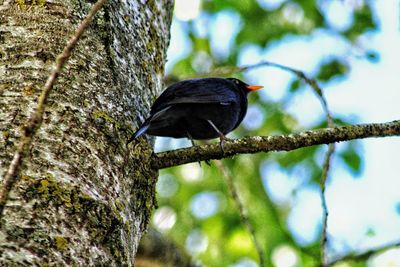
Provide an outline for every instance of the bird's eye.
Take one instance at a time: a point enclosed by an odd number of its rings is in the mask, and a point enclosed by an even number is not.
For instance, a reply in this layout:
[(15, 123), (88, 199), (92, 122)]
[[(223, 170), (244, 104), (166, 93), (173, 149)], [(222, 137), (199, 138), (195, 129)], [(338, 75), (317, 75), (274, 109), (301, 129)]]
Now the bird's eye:
[(239, 84), (239, 81), (238, 80), (234, 80), (236, 84)]

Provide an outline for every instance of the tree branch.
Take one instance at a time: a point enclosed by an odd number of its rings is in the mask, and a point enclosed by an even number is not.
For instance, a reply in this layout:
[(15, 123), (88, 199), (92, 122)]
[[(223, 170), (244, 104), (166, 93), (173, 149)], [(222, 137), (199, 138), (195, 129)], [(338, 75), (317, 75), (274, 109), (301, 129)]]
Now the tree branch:
[(328, 266), (327, 261), (327, 256), (328, 234), (328, 208), (325, 194), (326, 188), (326, 184), (331, 164), (331, 160), (334, 152), (335, 151), (335, 147), (333, 143), (330, 143), (328, 149), (326, 153), (323, 165), (320, 186), (321, 201), (322, 203), (322, 223), (321, 246), (321, 263), (323, 267)]
[(48, 78), (39, 97), (37, 106), (35, 111), (31, 116), (23, 127), (22, 135), (16, 151), (5, 176), (2, 181), (2, 185), (0, 193), (0, 217), (1, 217), (10, 192), (14, 185), (18, 180), (18, 173), (22, 163), (25, 154), (32, 142), (33, 137), (39, 128), (43, 120), (43, 115), (45, 110), (45, 106), (49, 95), (63, 67), (70, 56), (79, 39), (90, 24), (95, 14), (99, 11), (106, 1), (107, 0), (98, 0), (81, 23), (75, 33), (64, 48), (61, 54), (57, 56), (55, 67)]
[(152, 168), (161, 169), (193, 162), (231, 157), (237, 154), (248, 154), (261, 152), (280, 151), (289, 151), (314, 145), (327, 144), (344, 141), (373, 137), (400, 136), (400, 119), (392, 122), (351, 125), (346, 126), (313, 130), (287, 135), (247, 137), (240, 139), (226, 141), (224, 148), (225, 153), (222, 152), (218, 143), (192, 147), (157, 153), (152, 155)]
[(347, 261), (362, 261), (366, 262), (369, 258), (379, 253), (381, 253), (390, 249), (400, 247), (400, 241), (399, 241), (392, 243), (383, 245), (380, 247), (374, 248), (358, 254), (352, 253), (336, 259), (330, 262), (329, 262), (328, 266), (332, 266), (340, 262)]

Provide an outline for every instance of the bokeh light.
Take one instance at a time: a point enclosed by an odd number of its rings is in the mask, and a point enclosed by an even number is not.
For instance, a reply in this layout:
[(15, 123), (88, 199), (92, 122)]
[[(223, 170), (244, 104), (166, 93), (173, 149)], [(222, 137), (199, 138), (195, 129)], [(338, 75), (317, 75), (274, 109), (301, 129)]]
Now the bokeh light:
[(272, 253), (272, 261), (275, 267), (294, 267), (298, 266), (299, 261), (296, 253), (294, 249), (289, 246), (285, 245), (281, 245), (274, 249)]
[(195, 18), (199, 15), (201, 6), (201, 0), (175, 0), (175, 4), (174, 13), (175, 17), (179, 19), (184, 21), (191, 20)]
[(167, 198), (172, 196), (177, 192), (178, 188), (178, 184), (175, 177), (169, 174), (163, 174), (158, 177), (158, 181), (156, 187), (157, 192), (160, 197), (164, 197)]
[(213, 192), (209, 192), (205, 191), (198, 194), (192, 197), (192, 199), (190, 203), (191, 211), (194, 216), (200, 219), (204, 219), (209, 217), (213, 215), (218, 211), (219, 205), (219, 201), (218, 196), (217, 194)]
[(191, 231), (186, 240), (186, 244), (185, 247), (188, 252), (192, 255), (195, 255), (203, 252), (207, 249), (208, 245), (208, 240), (207, 236), (203, 234), (200, 230), (196, 229), (195, 229)]
[(163, 232), (168, 230), (172, 228), (176, 222), (176, 213), (171, 207), (165, 206), (156, 210), (153, 216), (153, 224), (159, 231)]
[(181, 167), (180, 170), (182, 176), (185, 181), (192, 182), (201, 180), (203, 177), (203, 171), (199, 163), (189, 163), (191, 164), (186, 164)]

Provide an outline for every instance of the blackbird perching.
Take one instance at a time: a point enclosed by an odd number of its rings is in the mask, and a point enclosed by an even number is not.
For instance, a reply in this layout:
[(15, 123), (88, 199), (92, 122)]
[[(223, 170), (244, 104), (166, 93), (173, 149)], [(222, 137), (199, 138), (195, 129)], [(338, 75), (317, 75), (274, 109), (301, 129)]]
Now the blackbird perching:
[(193, 141), (193, 139), (211, 139), (219, 137), (221, 142), (222, 149), (226, 134), (236, 129), (243, 119), (247, 111), (248, 102), (247, 97), (248, 93), (262, 88), (262, 86), (251, 86), (236, 78), (200, 78), (181, 81), (170, 86), (156, 99), (151, 108), (150, 115), (132, 137), (128, 142), (129, 143), (140, 136), (145, 133), (150, 135), (180, 138), (186, 137)]

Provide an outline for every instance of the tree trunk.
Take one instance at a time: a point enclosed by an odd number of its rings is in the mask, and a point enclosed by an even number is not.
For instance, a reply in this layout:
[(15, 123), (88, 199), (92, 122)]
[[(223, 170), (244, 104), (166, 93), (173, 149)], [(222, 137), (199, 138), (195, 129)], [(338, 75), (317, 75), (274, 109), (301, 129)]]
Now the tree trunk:
[[(1, 220), (0, 247), (0, 266), (89, 266), (131, 266), (141, 237), (147, 226), (151, 212), (155, 204), (155, 186), (157, 171), (150, 167), (151, 142), (135, 142), (127, 148), (126, 142), (140, 119), (144, 118), (154, 97), (161, 91), (173, 2), (169, 0), (122, 0), (109, 2), (97, 16), (78, 44), (57, 83), (50, 97), (43, 122), (26, 157), (20, 174), (20, 180), (11, 193)], [(57, 56), (94, 1), (0, 0), (0, 178), (5, 175), (20, 135), (20, 129), (36, 106), (36, 101)]]

